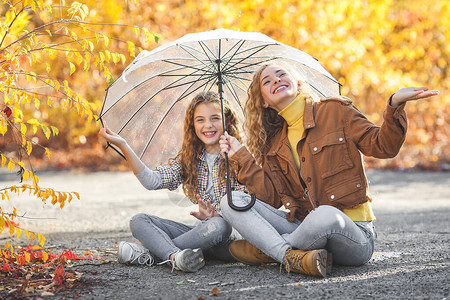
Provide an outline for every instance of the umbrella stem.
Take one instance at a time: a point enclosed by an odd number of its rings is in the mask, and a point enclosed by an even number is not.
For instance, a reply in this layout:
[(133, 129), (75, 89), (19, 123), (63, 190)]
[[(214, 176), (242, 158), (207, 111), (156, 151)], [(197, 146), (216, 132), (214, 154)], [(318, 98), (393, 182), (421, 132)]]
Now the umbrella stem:
[[(230, 175), (229, 168), (228, 153), (225, 153), (226, 177), (226, 188), (228, 204), (231, 208), (237, 211), (245, 211), (251, 208), (255, 204), (256, 198), (255, 194), (251, 194), (251, 200), (249, 204), (245, 206), (241, 207), (234, 205), (232, 201), (232, 193)], [(218, 69), (218, 88), (221, 105), (222, 123), (224, 132), (226, 131), (225, 118), (223, 100), (223, 86), (222, 75), (220, 65), (221, 61), (219, 57), (216, 61)], [(220, 53), (219, 56), (220, 58)]]

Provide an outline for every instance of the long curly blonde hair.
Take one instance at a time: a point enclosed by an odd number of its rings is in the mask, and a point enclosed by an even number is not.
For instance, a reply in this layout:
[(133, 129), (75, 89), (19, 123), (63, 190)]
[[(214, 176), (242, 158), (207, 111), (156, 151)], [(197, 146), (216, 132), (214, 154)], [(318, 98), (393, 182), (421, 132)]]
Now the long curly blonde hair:
[(262, 72), (269, 66), (279, 66), (285, 69), (297, 80), (301, 82), (302, 88), (299, 93), (306, 99), (310, 99), (316, 102), (319, 100), (313, 95), (305, 82), (299, 78), (299, 74), (286, 65), (277, 63), (262, 65), (258, 71), (254, 75), (251, 83), (247, 91), (248, 97), (244, 109), (245, 116), (244, 129), (247, 139), (247, 146), (249, 150), (253, 155), (257, 163), (261, 165), (264, 163), (264, 155), (267, 150), (268, 144), (267, 142), (281, 130), (285, 121), (278, 113), (277, 111), (269, 107), (264, 109), (263, 105), (264, 101), (261, 93), (260, 82)]
[[(200, 155), (204, 148), (204, 144), (198, 137), (195, 132), (194, 121), (194, 117), (195, 111), (199, 104), (204, 103), (211, 103), (221, 110), (221, 104), (219, 95), (217, 92), (209, 91), (199, 93), (193, 98), (186, 111), (184, 122), (184, 133), (182, 147), (175, 159), (179, 159), (181, 166), (181, 175), (184, 193), (192, 202), (196, 203), (197, 201), (196, 194), (198, 194), (198, 167), (200, 159)], [(228, 101), (223, 98), (226, 131), (240, 141), (237, 116), (230, 106)], [(225, 166), (224, 161), (222, 158), (219, 165), (219, 177), (225, 180)]]

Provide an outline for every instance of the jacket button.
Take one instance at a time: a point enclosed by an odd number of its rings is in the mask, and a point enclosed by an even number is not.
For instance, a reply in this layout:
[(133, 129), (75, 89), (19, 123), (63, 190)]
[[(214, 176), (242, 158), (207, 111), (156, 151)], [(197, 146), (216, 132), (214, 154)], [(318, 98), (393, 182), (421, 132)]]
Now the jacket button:
[(305, 162), (305, 157), (302, 157), (302, 162)]
[(330, 198), (333, 199), (335, 198), (335, 195), (331, 195)]
[(309, 176), (307, 179), (308, 182), (311, 182), (312, 180)]
[(362, 186), (359, 184), (357, 184), (356, 187), (359, 188)]
[(311, 127), (310, 123), (309, 125), (308, 123), (307, 127)]
[(275, 151), (272, 152), (275, 153)]
[(287, 204), (286, 202), (286, 206), (289, 206), (290, 205), (289, 201)]
[(314, 147), (313, 150), (316, 151), (319, 149), (316, 147)]
[(338, 141), (341, 141), (342, 143), (343, 139), (342, 137), (338, 139), (340, 140)]

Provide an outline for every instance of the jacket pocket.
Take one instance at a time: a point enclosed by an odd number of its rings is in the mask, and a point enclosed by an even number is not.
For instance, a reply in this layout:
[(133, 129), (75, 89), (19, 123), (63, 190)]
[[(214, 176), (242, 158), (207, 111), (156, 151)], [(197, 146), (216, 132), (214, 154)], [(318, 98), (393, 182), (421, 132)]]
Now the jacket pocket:
[(270, 178), (271, 178), (273, 183), (274, 183), (275, 188), (279, 194), (286, 194), (287, 190), (285, 182), (286, 182), (286, 178), (285, 178), (288, 172), (288, 169), (286, 165), (281, 165), (273, 161), (268, 161), (267, 164), (269, 168), (270, 173)]
[(315, 167), (321, 174), (322, 179), (336, 174), (344, 170), (355, 167), (350, 157), (348, 146), (343, 130), (342, 129), (325, 135), (319, 139), (308, 143), (309, 149), (313, 156)]
[(360, 199), (365, 199), (366, 191), (364, 182), (359, 175), (358, 177), (351, 178), (347, 180), (331, 186), (326, 189), (326, 195), (328, 200), (336, 205), (336, 207), (343, 207), (350, 208), (350, 206), (354, 204), (361, 203)]

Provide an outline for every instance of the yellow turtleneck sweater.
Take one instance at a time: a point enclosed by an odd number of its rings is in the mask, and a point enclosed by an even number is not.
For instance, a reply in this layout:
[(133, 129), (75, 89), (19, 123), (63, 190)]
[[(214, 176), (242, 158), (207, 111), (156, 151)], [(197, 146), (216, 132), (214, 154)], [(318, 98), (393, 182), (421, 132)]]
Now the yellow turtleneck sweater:
[[(297, 144), (301, 139), (303, 135), (304, 130), (303, 121), (303, 116), (305, 105), (305, 99), (299, 95), (286, 107), (278, 114), (286, 121), (288, 126), (288, 130), (287, 134), (289, 142), (291, 146), (291, 150), (299, 173), (301, 167), (299, 157), (297, 151)], [(362, 204), (355, 208), (349, 209), (343, 209), (343, 212), (348, 216), (354, 221), (371, 221), (375, 219), (375, 218), (370, 201)]]

